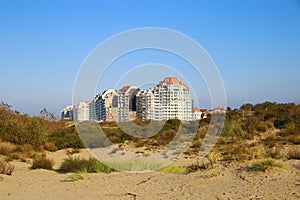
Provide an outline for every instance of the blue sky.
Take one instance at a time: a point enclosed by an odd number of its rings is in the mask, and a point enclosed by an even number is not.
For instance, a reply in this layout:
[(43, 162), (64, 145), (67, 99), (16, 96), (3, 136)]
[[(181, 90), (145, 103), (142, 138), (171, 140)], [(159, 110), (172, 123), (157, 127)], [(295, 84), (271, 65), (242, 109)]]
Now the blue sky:
[[(25, 113), (36, 114), (44, 107), (57, 114), (65, 106), (72, 103), (73, 85), (80, 65), (94, 47), (109, 37), (120, 32), (130, 29), (145, 27), (160, 27), (172, 29), (183, 33), (194, 39), (206, 49), (218, 67), (225, 85), (228, 105), (232, 107), (237, 107), (247, 102), (254, 103), (266, 101), (289, 102), (300, 103), (300, 2), (295, 0), (231, 0), (223, 1), (219, 0), (193, 1), (112, 1), (72, 0), (32, 1), (0, 0), (0, 100), (13, 105), (15, 109)], [(198, 103), (202, 107), (209, 107), (209, 101), (204, 94)], [(108, 81), (99, 86), (99, 91), (116, 85)], [(132, 63), (128, 57), (124, 62)], [(118, 66), (112, 72), (118, 72)], [(185, 72), (183, 67), (180, 72)]]

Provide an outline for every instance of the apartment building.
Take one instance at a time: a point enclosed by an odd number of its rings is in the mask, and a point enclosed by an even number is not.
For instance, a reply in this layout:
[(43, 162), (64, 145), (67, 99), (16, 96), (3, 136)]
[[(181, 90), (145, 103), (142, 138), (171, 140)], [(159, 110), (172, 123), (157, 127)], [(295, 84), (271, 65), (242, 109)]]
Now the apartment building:
[(114, 96), (118, 93), (115, 90), (109, 89), (101, 93), (100, 93), (92, 100), (91, 105), (91, 121), (114, 121), (113, 108), (113, 100)]
[(79, 121), (77, 122), (84, 121), (89, 121), (91, 120), (90, 113), (90, 102), (88, 101), (83, 101), (78, 104), (74, 106), (73, 113), (74, 121)]
[[(199, 109), (192, 112), (192, 102), (189, 87), (177, 78), (175, 77), (167, 77), (157, 84), (156, 87), (144, 90), (141, 90), (134, 86), (123, 86), (119, 91), (110, 89), (98, 94), (91, 102), (85, 101), (78, 104), (73, 107), (72, 117), (74, 121), (112, 121), (123, 122), (135, 120), (137, 117), (143, 120), (150, 120), (148, 119), (158, 120), (179, 119), (185, 121), (189, 121), (203, 118)], [(67, 111), (63, 112), (67, 114)]]
[(137, 110), (136, 112), (136, 116), (141, 119), (144, 120), (154, 119), (154, 98), (155, 98), (154, 94), (154, 90), (150, 88), (151, 89), (145, 90), (141, 90), (137, 92), (136, 97), (136, 106)]
[(178, 119), (188, 121), (192, 120), (192, 102), (190, 92), (188, 86), (181, 81), (175, 77), (168, 77), (163, 80), (157, 84), (157, 86), (153, 89), (146, 90), (140, 91), (137, 95), (137, 116), (144, 120), (150, 119), (159, 120)]
[(134, 86), (124, 86), (114, 95), (112, 103), (113, 110), (112, 111), (113, 116), (115, 121), (120, 122), (130, 121), (134, 120), (136, 116), (135, 111), (136, 113), (136, 93), (138, 92), (138, 88)]

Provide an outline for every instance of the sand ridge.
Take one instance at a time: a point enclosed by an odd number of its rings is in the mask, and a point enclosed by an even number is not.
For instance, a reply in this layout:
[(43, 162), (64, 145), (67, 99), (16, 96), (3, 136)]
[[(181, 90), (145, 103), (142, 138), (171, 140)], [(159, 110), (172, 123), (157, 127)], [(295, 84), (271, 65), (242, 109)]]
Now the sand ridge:
[[(175, 199), (246, 199), (300, 199), (300, 160), (290, 160), (283, 163), (287, 166), (285, 169), (277, 169), (267, 172), (248, 172), (243, 165), (232, 165), (216, 164), (210, 169), (187, 174), (165, 174), (160, 172), (138, 173), (115, 172), (107, 174), (103, 173), (91, 174), (82, 174), (85, 179), (72, 182), (67, 181), (70, 174), (62, 174), (55, 171), (50, 171), (41, 169), (35, 170), (30, 169), (31, 164), (17, 161), (10, 162), (15, 166), (15, 171), (11, 176), (1, 175), (0, 184), (0, 200), (13, 199), (22, 199), (26, 200), (43, 199), (104, 199), (131, 199)], [(54, 153), (48, 153), (47, 156), (56, 162), (55, 168), (57, 169), (61, 161), (68, 156), (66, 150), (62, 150)], [(80, 154), (74, 155), (87, 158), (90, 156), (86, 150), (82, 150)]]

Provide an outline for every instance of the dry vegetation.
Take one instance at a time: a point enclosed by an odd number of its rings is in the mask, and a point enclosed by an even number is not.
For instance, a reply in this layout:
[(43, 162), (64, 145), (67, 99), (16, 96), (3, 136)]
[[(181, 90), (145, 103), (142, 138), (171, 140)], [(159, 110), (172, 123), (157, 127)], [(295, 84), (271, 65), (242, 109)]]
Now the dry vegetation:
[[(81, 131), (89, 133), (80, 139), (75, 128), (74, 124), (54, 120), (49, 112), (44, 110), (40, 117), (30, 117), (12, 110), (10, 106), (1, 102), (0, 107), (0, 155), (5, 156), (7, 161), (14, 160), (26, 161), (28, 159), (32, 159), (33, 163), (32, 168), (35, 169), (39, 168), (52, 169), (54, 163), (41, 155), (45, 151), (56, 151), (62, 149), (71, 148), (75, 150), (69, 151), (69, 155), (79, 152), (79, 149), (84, 147), (82, 139), (87, 147), (94, 148), (106, 145), (105, 140), (100, 140), (96, 134), (92, 134), (100, 125), (104, 132), (111, 142), (118, 144), (123, 143), (124, 147), (126, 142), (133, 144), (135, 148), (144, 147), (148, 151), (153, 151), (164, 146), (172, 141), (176, 135), (180, 125), (183, 132), (188, 133), (197, 132), (190, 148), (184, 153), (188, 157), (198, 155), (209, 126), (210, 117), (199, 122), (182, 123), (178, 120), (174, 119), (166, 121), (162, 129), (154, 136), (147, 138), (136, 138), (127, 134), (118, 127), (116, 123), (112, 122), (95, 123), (91, 126), (84, 126), (89, 122), (83, 123), (78, 127)], [(202, 162), (197, 162), (190, 166), (186, 167), (185, 172), (191, 172), (211, 168), (214, 164), (222, 162), (228, 163), (249, 160), (282, 159), (300, 159), (300, 105), (291, 104), (281, 104), (266, 102), (258, 105), (245, 104), (239, 109), (227, 109), (226, 120), (221, 136), (211, 153), (207, 155), (207, 160)], [(70, 157), (64, 161), (60, 170), (62, 172), (109, 172), (113, 170), (95, 160), (86, 160)], [(1, 173), (11, 174), (14, 168), (5, 161), (1, 159)], [(145, 127), (142, 134), (148, 135), (150, 130), (146, 128), (150, 121), (144, 122), (136, 119), (135, 123)], [(182, 169), (172, 166), (163, 170), (168, 171), (183, 172)], [(216, 132), (220, 127), (216, 124), (212, 129)], [(179, 142), (184, 141), (184, 138), (179, 138)], [(268, 166), (271, 162), (266, 162)]]

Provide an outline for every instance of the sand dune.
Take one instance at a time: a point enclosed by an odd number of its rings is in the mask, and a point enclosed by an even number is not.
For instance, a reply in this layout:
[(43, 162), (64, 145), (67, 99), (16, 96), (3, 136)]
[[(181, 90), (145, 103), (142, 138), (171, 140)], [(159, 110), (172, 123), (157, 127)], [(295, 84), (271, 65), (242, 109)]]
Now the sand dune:
[[(11, 162), (15, 167), (15, 171), (11, 176), (1, 175), (0, 184), (0, 200), (13, 199), (23, 199), (27, 200), (42, 199), (104, 199), (144, 199), (205, 199), (300, 199), (300, 160), (289, 160), (284, 163), (287, 167), (284, 169), (274, 169), (268, 172), (248, 172), (243, 166), (235, 165), (226, 166), (222, 164), (216, 165), (211, 169), (188, 174), (166, 174), (158, 172), (138, 173), (115, 172), (108, 174), (103, 173), (93, 174), (83, 174), (84, 179), (72, 182), (68, 182), (68, 177), (71, 174), (61, 174), (54, 171), (41, 170), (30, 170), (30, 164), (16, 161)], [(59, 151), (46, 155), (51, 159), (55, 160), (57, 169), (62, 160), (66, 157), (66, 151)], [(78, 156), (89, 157), (88, 151), (82, 151)]]

